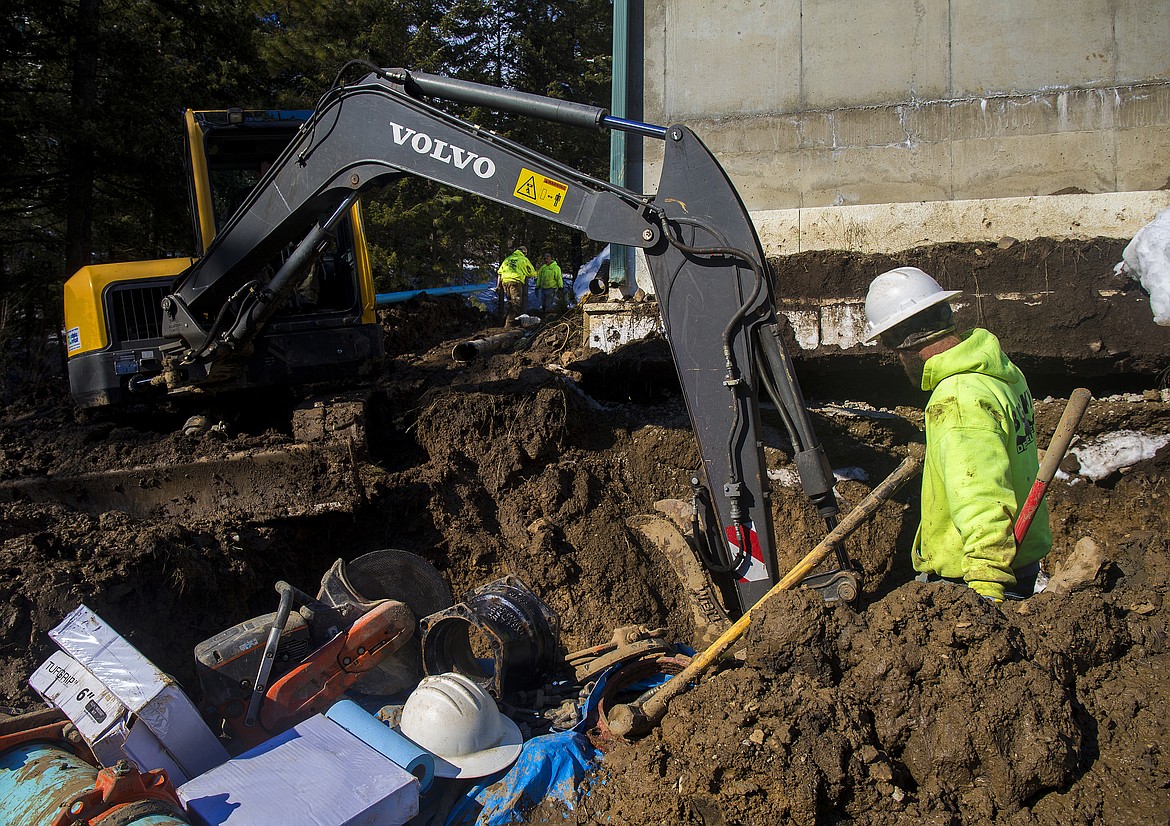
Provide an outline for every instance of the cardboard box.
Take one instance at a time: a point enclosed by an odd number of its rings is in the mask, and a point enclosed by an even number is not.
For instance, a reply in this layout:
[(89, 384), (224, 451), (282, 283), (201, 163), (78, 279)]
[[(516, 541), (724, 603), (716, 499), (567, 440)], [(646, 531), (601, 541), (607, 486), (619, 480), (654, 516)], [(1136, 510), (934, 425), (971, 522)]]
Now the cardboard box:
[(296, 824), (300, 826), (394, 826), (405, 823), (418, 814), (418, 779), (336, 723), (320, 714), (177, 788), (194, 826), (271, 826), (275, 824)]
[(73, 722), (103, 766), (112, 766), (120, 759), (128, 759), (142, 770), (165, 769), (176, 786), (228, 760), (225, 748), (208, 727), (181, 688), (83, 604), (48, 634), (61, 648), (30, 676), (29, 685), (50, 704), (62, 710)]
[(63, 711), (74, 724), (87, 743), (91, 744), (115, 724), (123, 713), (124, 707), (104, 685), (73, 658), (61, 651), (56, 651), (29, 678), (29, 684), (50, 704)]

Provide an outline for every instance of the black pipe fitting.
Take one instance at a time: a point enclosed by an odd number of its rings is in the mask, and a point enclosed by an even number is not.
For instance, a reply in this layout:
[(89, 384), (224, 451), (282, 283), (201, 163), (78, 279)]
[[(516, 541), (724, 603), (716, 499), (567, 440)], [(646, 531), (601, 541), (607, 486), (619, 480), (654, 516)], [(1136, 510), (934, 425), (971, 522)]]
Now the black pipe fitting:
[(424, 671), (428, 675), (458, 672), (477, 682), (498, 699), (506, 693), (540, 686), (555, 668), (559, 643), (559, 618), (526, 585), (516, 578), (508, 576), (483, 586), (464, 601), (419, 620)]

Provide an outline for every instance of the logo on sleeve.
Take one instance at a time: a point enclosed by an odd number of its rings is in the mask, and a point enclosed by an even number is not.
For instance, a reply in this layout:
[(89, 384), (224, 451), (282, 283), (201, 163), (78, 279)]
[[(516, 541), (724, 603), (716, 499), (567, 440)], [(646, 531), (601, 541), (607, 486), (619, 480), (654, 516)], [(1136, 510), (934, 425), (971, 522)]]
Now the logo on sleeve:
[(1016, 438), (1016, 449), (1018, 454), (1024, 452), (1030, 444), (1035, 443), (1035, 426), (1034, 409), (1029, 395), (1025, 393), (1019, 396), (1019, 404), (1011, 406), (1011, 415)]

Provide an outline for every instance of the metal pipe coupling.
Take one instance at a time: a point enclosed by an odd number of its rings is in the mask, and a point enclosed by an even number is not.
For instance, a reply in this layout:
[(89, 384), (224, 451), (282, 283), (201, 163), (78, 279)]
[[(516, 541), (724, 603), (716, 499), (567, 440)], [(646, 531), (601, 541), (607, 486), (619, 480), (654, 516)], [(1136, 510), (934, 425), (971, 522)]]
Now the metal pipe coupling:
[(541, 685), (555, 668), (559, 643), (559, 618), (523, 582), (508, 575), (477, 589), (470, 597), (448, 609), (434, 613), (420, 620), (424, 672), (428, 675), (458, 672), (477, 682), (498, 699), (508, 692)]

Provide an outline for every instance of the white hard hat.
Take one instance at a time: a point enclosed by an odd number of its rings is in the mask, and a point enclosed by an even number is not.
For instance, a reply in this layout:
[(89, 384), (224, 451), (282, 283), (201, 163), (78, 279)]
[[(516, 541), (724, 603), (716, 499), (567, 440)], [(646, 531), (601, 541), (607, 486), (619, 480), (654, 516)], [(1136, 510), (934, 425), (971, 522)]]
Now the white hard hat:
[(494, 700), (485, 689), (464, 675), (452, 672), (425, 677), (407, 699), (402, 710), (400, 732), (419, 746), (435, 755), (435, 776), (450, 778), (468, 778), (489, 775), (508, 767), (516, 760), (522, 747), (523, 738), (517, 725), (510, 719), (500, 713)]
[(961, 291), (945, 291), (936, 280), (918, 267), (900, 267), (880, 274), (871, 282), (865, 302), (866, 322), (863, 334), (865, 342), (873, 341), (883, 333), (915, 315), (959, 295)]

